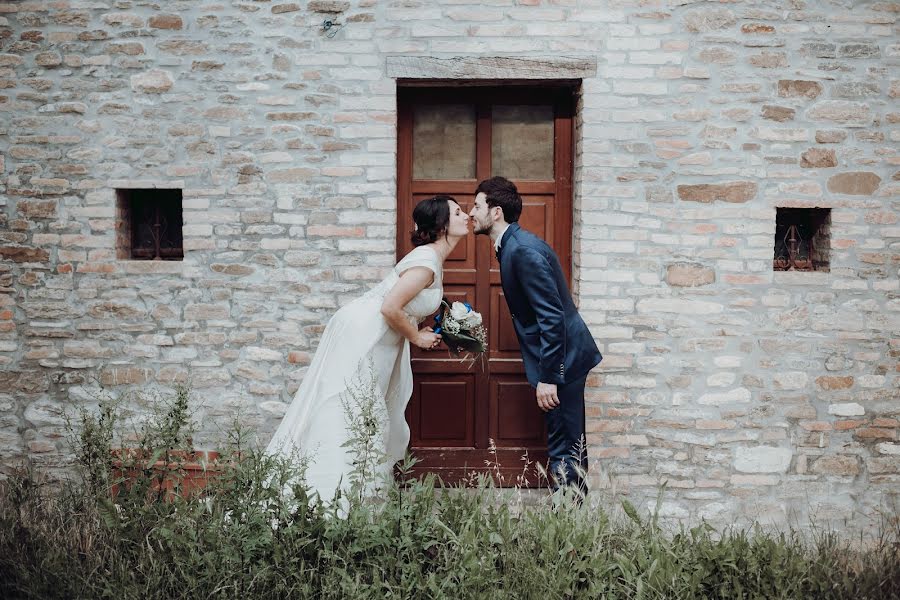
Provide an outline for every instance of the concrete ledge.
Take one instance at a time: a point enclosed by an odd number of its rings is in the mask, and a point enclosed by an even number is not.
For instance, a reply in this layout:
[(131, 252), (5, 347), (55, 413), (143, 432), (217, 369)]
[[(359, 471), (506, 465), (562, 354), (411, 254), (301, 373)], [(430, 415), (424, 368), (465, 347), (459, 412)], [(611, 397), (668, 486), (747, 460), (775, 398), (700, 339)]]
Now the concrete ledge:
[(597, 76), (597, 59), (574, 57), (457, 57), (447, 58), (400, 56), (388, 56), (386, 60), (387, 75), (392, 78), (401, 79), (524, 79), (543, 80), (547, 79), (562, 80), (587, 78)]

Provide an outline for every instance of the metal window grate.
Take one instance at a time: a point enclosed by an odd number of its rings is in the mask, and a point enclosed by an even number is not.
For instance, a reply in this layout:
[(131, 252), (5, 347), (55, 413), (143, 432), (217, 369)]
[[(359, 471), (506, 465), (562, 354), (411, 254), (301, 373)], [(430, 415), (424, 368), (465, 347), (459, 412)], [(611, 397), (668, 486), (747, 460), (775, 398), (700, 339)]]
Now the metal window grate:
[(131, 189), (117, 191), (119, 199), (120, 231), (124, 234), (120, 238), (120, 247), (127, 245), (126, 257), (138, 260), (184, 260), (183, 242), (182, 193), (180, 189)]
[(830, 231), (831, 219), (830, 208), (777, 208), (774, 246), (773, 271), (830, 271)]

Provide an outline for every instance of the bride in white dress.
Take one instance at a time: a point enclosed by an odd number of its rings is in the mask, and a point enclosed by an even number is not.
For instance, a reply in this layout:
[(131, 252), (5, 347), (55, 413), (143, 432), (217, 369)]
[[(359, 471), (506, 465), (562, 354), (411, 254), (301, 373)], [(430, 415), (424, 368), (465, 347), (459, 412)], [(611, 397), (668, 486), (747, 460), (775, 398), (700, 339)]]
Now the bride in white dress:
[(413, 250), (400, 261), (380, 284), (336, 312), (327, 325), (307, 373), (266, 450), (268, 455), (303, 456), (308, 462), (305, 484), (324, 501), (331, 501), (339, 485), (343, 492), (349, 490), (355, 455), (351, 448), (342, 447), (352, 437), (345, 412), (347, 389), (359, 375), (368, 380), (367, 370), (371, 365), (379, 399), (384, 399), (383, 421), (380, 425), (386, 460), (382, 467), (383, 474), (389, 473), (393, 464), (404, 457), (410, 436), (404, 413), (413, 388), (409, 343), (424, 349), (435, 349), (442, 339), (429, 327), (417, 328), (420, 321), (436, 312), (443, 297), (442, 264), (458, 243), (469, 231), (469, 217), (450, 196), (437, 196), (419, 202), (412, 213), (416, 229), (412, 236)]

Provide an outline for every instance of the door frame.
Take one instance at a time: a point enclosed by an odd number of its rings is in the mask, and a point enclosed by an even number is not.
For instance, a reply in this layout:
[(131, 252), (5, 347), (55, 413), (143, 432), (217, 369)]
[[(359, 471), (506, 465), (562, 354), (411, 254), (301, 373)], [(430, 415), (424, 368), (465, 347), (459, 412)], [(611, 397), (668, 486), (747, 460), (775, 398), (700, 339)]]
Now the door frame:
[[(575, 166), (575, 113), (580, 81), (524, 82), (451, 82), (398, 82), (397, 97), (398, 130), (397, 143), (397, 220), (396, 245), (398, 257), (409, 250), (408, 231), (402, 224), (411, 212), (416, 195), (447, 193), (448, 188), (467, 189), (472, 196), (479, 181), (490, 177), (491, 129), (491, 104), (554, 104), (554, 181), (515, 181), (521, 195), (551, 194), (558, 199), (564, 198), (567, 209), (553, 215), (553, 239), (565, 275), (571, 289), (573, 266), (572, 256), (574, 211), (573, 182)], [(413, 107), (422, 103), (468, 103), (476, 105), (476, 171), (474, 179), (432, 180), (417, 182), (413, 181)], [(461, 470), (491, 472), (478, 461), (480, 468), (458, 464), (466, 452), (487, 452), (486, 440), (490, 437), (490, 425), (498, 416), (492, 402), (489, 414), (475, 421), (475, 448), (455, 450), (451, 448), (419, 448), (417, 452), (428, 456), (416, 473), (438, 472), (446, 479), (466, 480)], [(523, 479), (515, 477), (522, 473), (521, 448), (496, 448), (493, 458), (504, 466), (500, 470), (509, 485), (539, 485), (536, 472)], [(493, 391), (490, 386), (490, 375), (518, 375), (524, 379), (524, 368), (521, 361), (494, 359), (488, 369), (476, 375), (476, 385), (483, 386), (489, 403)], [(499, 286), (499, 267), (479, 268), (476, 260), (474, 278), (475, 296), (489, 299), (491, 286)], [(476, 256), (492, 255), (489, 237), (480, 235), (476, 241)], [(423, 374), (446, 372), (440, 364), (421, 364), (417, 361), (416, 372)], [(445, 273), (445, 284), (467, 283), (472, 274), (456, 276), (452, 270)], [(538, 457), (541, 463), (547, 458), (545, 454)], [(478, 160), (486, 155), (488, 160)]]

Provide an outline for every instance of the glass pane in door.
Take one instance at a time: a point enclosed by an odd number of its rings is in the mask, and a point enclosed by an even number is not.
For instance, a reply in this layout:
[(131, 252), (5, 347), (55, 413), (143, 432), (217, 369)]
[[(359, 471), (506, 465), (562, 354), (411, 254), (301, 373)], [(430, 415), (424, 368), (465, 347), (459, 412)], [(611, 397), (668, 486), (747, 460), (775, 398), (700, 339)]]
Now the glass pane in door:
[(474, 105), (464, 104), (420, 104), (413, 109), (413, 180), (475, 179), (476, 174), (476, 111)]
[(498, 175), (515, 180), (553, 180), (554, 138), (554, 120), (553, 107), (549, 105), (495, 105), (492, 109), (492, 161), (491, 170), (493, 175)]

